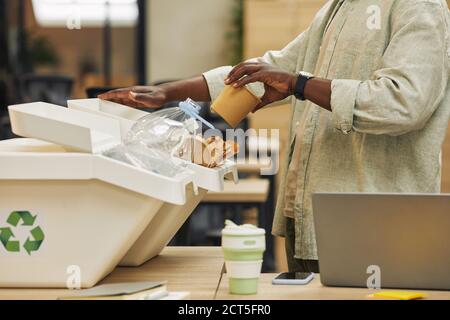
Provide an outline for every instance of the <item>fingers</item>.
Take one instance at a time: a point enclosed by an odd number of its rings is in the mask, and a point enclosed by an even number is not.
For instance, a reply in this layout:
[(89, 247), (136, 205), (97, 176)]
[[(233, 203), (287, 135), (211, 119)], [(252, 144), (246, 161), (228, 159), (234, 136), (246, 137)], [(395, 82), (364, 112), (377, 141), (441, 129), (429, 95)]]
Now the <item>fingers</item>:
[(114, 98), (110, 99), (104, 99), (102, 100), (107, 100), (112, 102), (120, 104), (124, 104), (124, 99)]
[(252, 112), (253, 113), (255, 113), (269, 104), (271, 104), (266, 102), (262, 102), (258, 104)]
[(263, 66), (262, 64), (258, 63), (247, 62), (239, 65), (233, 69), (225, 81), (226, 84), (232, 84), (240, 79), (245, 76), (248, 76), (261, 70)]
[(134, 108), (141, 109), (145, 109), (149, 107), (146, 104), (138, 102), (136, 102), (129, 100), (131, 101), (130, 106), (132, 106)]
[(129, 98), (135, 103), (136, 107), (141, 108), (159, 108), (162, 104), (157, 97), (153, 94), (149, 92), (143, 93), (139, 93), (132, 91), (129, 94)]
[(102, 97), (105, 95), (99, 95), (98, 98), (104, 100), (105, 100), (116, 103), (123, 104), (123, 101), (124, 99), (116, 97), (106, 99)]
[(255, 65), (259, 63), (257, 62), (252, 62), (244, 61), (246, 62), (242, 62), (237, 65), (233, 68), (229, 74), (229, 76), (233, 76), (236, 72), (236, 71), (245, 66)]
[(229, 75), (232, 76), (239, 70), (244, 67), (249, 66), (253, 66), (260, 65), (260, 63), (259, 62), (251, 61), (244, 61), (246, 62), (242, 62), (235, 66), (231, 71)]
[(97, 96), (100, 99), (105, 100), (135, 108), (145, 109), (143, 108), (153, 107), (153, 105), (148, 105), (141, 96), (137, 101), (131, 95), (132, 92), (140, 93), (138, 94), (143, 95), (142, 93), (150, 91), (147, 87), (142, 86), (143, 87), (124, 88), (113, 90), (103, 94)]
[(150, 107), (146, 105), (146, 104), (138, 102), (133, 101), (131, 100), (127, 100), (129, 101), (125, 104), (128, 106), (139, 109), (146, 109)]
[(278, 100), (270, 96), (270, 90), (266, 85), (266, 90), (264, 94), (261, 98), (261, 101), (255, 108), (252, 112), (253, 113), (255, 113), (266, 106)]
[(138, 108), (157, 108), (161, 107), (164, 103), (164, 98), (158, 90), (155, 90), (155, 87), (141, 86), (135, 86), (137, 87), (126, 88), (114, 90), (98, 96), (98, 98), (133, 107)]
[(113, 90), (103, 94), (99, 95), (98, 98), (104, 100), (109, 100), (111, 101), (121, 99), (129, 99), (129, 94), (130, 92), (141, 93), (147, 93), (151, 92), (151, 88), (144, 86), (136, 86), (134, 87), (124, 88)]
[(132, 92), (139, 93), (148, 93), (152, 91), (152, 88), (151, 87), (141, 86), (134, 86), (136, 87), (132, 87), (130, 91)]
[(129, 98), (133, 101), (140, 103), (143, 103), (148, 102), (149, 98), (149, 96), (148, 94), (131, 91), (129, 94)]
[(115, 98), (117, 99), (111, 99), (107, 101), (109, 101), (123, 105), (133, 107), (138, 107), (136, 102), (133, 101), (129, 99)]
[(253, 113), (255, 113), (266, 106), (273, 102), (273, 101), (270, 100), (266, 92), (261, 98), (261, 101), (255, 108), (252, 112)]
[(260, 72), (256, 72), (256, 73), (246, 76), (245, 76), (239, 80), (235, 81), (233, 85), (234, 87), (239, 88), (240, 88), (246, 85), (256, 82), (264, 82), (264, 73)]
[(128, 96), (129, 88), (121, 88), (123, 89), (118, 89), (107, 92), (108, 93), (100, 94), (98, 97), (99, 99), (106, 100), (122, 99), (127, 97)]

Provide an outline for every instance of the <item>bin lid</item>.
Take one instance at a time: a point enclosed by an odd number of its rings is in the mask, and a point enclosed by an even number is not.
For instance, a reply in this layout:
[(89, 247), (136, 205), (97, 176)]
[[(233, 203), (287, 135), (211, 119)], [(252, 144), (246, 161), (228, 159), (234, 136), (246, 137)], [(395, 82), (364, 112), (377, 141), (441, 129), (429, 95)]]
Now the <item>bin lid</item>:
[(149, 112), (129, 107), (109, 101), (97, 99), (81, 99), (77, 100), (67, 100), (68, 108), (91, 113), (101, 116), (115, 119), (119, 121), (121, 125), (122, 133), (122, 139), (123, 139), (135, 123), (138, 120), (149, 114)]
[(113, 102), (96, 98), (91, 99), (85, 99), (67, 100), (68, 108), (83, 111), (88, 111), (95, 114), (109, 117), (114, 118), (120, 120), (126, 120), (134, 122), (149, 114), (149, 112), (135, 108), (131, 108), (127, 106)]
[(173, 177), (164, 176), (96, 154), (71, 152), (58, 145), (39, 140), (18, 138), (4, 141), (0, 141), (0, 169), (0, 180), (31, 181), (74, 180), (78, 181), (85, 180), (97, 180), (173, 204), (180, 205), (186, 204), (188, 192), (198, 193), (197, 187), (193, 182), (193, 171), (185, 170)]
[(10, 106), (9, 110), (12, 129), (15, 134), (22, 137), (39, 139), (61, 145), (75, 151), (96, 154), (106, 150), (121, 143), (121, 134), (120, 123), (117, 119), (107, 118), (97, 115), (42, 102), (32, 103)]

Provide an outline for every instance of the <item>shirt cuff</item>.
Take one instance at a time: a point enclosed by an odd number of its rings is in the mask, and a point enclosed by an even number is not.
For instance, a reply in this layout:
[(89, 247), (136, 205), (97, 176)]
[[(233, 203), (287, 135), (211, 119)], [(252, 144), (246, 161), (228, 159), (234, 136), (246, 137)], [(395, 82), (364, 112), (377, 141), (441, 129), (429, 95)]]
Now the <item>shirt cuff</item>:
[(354, 112), (357, 96), (358, 91), (361, 81), (355, 80), (332, 80), (332, 86), (331, 105), (333, 116), (333, 120), (334, 124), (337, 129), (345, 134), (349, 134), (353, 130)]
[(211, 70), (202, 74), (207, 83), (212, 102), (217, 99), (217, 98), (223, 90), (225, 86), (224, 82), (229, 73), (231, 72), (232, 68), (231, 66), (224, 66)]

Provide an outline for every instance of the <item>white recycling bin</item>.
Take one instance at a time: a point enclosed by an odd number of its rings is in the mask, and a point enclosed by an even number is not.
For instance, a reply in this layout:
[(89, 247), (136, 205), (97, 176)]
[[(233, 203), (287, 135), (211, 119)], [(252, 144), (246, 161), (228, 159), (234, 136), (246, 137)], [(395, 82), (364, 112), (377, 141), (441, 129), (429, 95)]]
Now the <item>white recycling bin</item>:
[[(112, 271), (124, 257), (155, 218), (162, 224), (169, 224), (158, 212), (162, 209), (171, 205), (192, 210), (199, 194), (194, 179), (194, 172), (188, 169), (171, 178), (163, 176), (102, 156), (101, 152), (120, 143), (121, 127), (119, 121), (88, 113), (43, 103), (33, 103), (9, 107), (13, 133), (29, 139), (14, 139), (0, 142), (0, 287), (45, 288), (81, 287), (90, 288)], [(170, 239), (161, 239), (152, 248), (162, 250), (160, 243), (167, 243)], [(178, 224), (177, 217), (171, 215), (172, 223)], [(161, 237), (171, 234), (162, 232)]]
[[(188, 168), (194, 173), (193, 179), (196, 186), (198, 186), (198, 194), (189, 193), (187, 204), (182, 206), (170, 203), (165, 203), (120, 263), (121, 266), (139, 266), (156, 256), (161, 252), (188, 218), (194, 209), (196, 208), (208, 191), (221, 192), (224, 188), (224, 179), (233, 180), (236, 184), (238, 181), (238, 176), (237, 167), (233, 161), (228, 161), (221, 167), (209, 169), (192, 163), (187, 163)], [(107, 101), (96, 99), (83, 99), (81, 100), (72, 100), (68, 101), (68, 108), (76, 110), (86, 112), (99, 116), (116, 120), (120, 122), (121, 133), (123, 138), (135, 123), (139, 119), (149, 114), (147, 112)]]
[(230, 161), (220, 168), (208, 169), (189, 163), (186, 170), (171, 178), (166, 177), (102, 156), (103, 152), (119, 144), (123, 136), (145, 112), (93, 99), (89, 101), (83, 100), (86, 106), (102, 105), (106, 110), (83, 108), (75, 110), (44, 103), (34, 103), (9, 107), (11, 121), (14, 133), (25, 138), (0, 141), (0, 282), (0, 287), (45, 288), (77, 287), (90, 288), (112, 271), (119, 264), (125, 266), (137, 266), (159, 254), (193, 211), (208, 190), (222, 191), (225, 177), (237, 180), (236, 165)]

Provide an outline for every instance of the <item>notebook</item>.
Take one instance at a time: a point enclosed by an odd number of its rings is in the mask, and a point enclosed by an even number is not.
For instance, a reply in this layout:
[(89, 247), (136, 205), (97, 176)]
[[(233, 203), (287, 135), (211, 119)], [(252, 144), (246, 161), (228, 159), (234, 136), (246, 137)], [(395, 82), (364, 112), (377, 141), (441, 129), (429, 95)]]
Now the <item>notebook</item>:
[(169, 294), (167, 290), (166, 282), (157, 282), (154, 281), (150, 282), (140, 282), (122, 283), (101, 285), (90, 289), (81, 290), (77, 291), (70, 295), (58, 298), (61, 300), (158, 300), (167, 297)]

